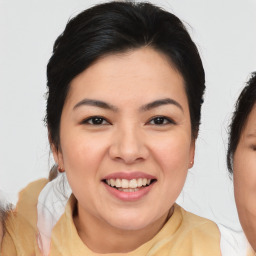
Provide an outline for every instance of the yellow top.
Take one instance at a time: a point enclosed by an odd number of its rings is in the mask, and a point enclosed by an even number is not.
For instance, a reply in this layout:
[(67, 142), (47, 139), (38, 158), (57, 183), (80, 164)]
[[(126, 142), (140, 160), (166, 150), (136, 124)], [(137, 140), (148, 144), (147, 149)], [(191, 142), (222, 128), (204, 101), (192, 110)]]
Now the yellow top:
[[(197, 216), (184, 210), (179, 205), (175, 204), (173, 215), (155, 237), (132, 252), (126, 253), (98, 254), (91, 251), (81, 240), (73, 223), (72, 214), (76, 200), (72, 194), (66, 206), (65, 212), (52, 230), (50, 256), (79, 256), (114, 255), (141, 256), (146, 255), (154, 256), (158, 255), (163, 256), (212, 256), (216, 256), (221, 255), (220, 248), (220, 234), (216, 224), (206, 219)], [(20, 197), (16, 209), (13, 213), (9, 213), (6, 224), (7, 232), (3, 240), (2, 251), (2, 256), (13, 256), (18, 255), (23, 256), (35, 256), (41, 255), (37, 243), (37, 199), (41, 190), (46, 184), (48, 180), (40, 180), (32, 183), (20, 193)]]
[(248, 246), (248, 250), (246, 255), (249, 256), (255, 256), (256, 255), (256, 251), (255, 253), (254, 251), (250, 245), (249, 243)]

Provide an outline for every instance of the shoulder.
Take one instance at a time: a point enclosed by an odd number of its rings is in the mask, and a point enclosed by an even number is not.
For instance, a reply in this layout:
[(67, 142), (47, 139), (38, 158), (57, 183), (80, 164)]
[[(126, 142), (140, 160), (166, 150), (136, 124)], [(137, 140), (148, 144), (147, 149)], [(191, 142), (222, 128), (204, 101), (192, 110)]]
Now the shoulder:
[(48, 180), (46, 179), (42, 179), (35, 181), (26, 186), (19, 194), (19, 196), (17, 204), (14, 210), (9, 211), (7, 215), (7, 225), (11, 222), (16, 221), (15, 225), (17, 225), (21, 222), (26, 221), (32, 224), (36, 223), (37, 215), (37, 207), (38, 197), (40, 193), (44, 187), (48, 182)]
[(19, 198), (17, 204), (13, 213), (13, 216), (17, 218), (19, 220), (23, 219), (28, 221), (31, 223), (36, 223), (37, 215), (37, 204), (39, 195), (42, 190), (48, 182), (48, 179), (42, 179), (29, 183), (19, 194)]
[(27, 206), (32, 206), (32, 205), (36, 206), (37, 205), (38, 197), (40, 193), (47, 183), (49, 182), (48, 179), (39, 179), (29, 184), (19, 193), (19, 197), (16, 209), (17, 212), (24, 211), (29, 213)]
[[(193, 244), (193, 251), (196, 252), (195, 255), (221, 255), (220, 250), (220, 232), (217, 225), (213, 221), (196, 215), (183, 209), (181, 206), (177, 206), (180, 213), (182, 217), (182, 222), (180, 228), (181, 233), (185, 243), (189, 244)], [(206, 254), (202, 254), (202, 252), (205, 253)]]
[(16, 251), (22, 254), (22, 252), (29, 252), (34, 253), (35, 251), (37, 232), (37, 205), (38, 197), (41, 191), (48, 182), (48, 179), (41, 179), (31, 183), (27, 186), (19, 193), (19, 197), (18, 202), (14, 210), (7, 211), (6, 226), (6, 233), (3, 239), (2, 245), (3, 249), (3, 255), (13, 255), (9, 253)]
[(208, 219), (200, 217), (192, 213), (188, 212), (181, 207), (175, 203), (173, 214), (158, 235), (157, 239), (158, 241), (155, 246), (155, 248), (161, 248), (158, 255), (162, 255), (197, 256), (221, 256), (220, 245), (220, 233), (216, 224)]
[(189, 232), (207, 233), (208, 234), (216, 236), (218, 238), (220, 238), (220, 233), (218, 227), (214, 222), (210, 220), (199, 216), (187, 211), (181, 207), (179, 206), (177, 206), (179, 209), (182, 216), (183, 222), (183, 224)]

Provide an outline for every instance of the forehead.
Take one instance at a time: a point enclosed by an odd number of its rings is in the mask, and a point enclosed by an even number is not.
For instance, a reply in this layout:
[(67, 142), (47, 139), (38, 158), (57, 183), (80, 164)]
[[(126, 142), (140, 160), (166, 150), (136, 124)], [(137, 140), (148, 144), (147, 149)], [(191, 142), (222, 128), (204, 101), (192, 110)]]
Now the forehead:
[(111, 54), (100, 59), (81, 73), (71, 81), (69, 96), (73, 99), (77, 100), (83, 96), (96, 98), (109, 101), (121, 99), (121, 97), (127, 99), (134, 99), (136, 97), (150, 101), (156, 98), (161, 98), (165, 95), (170, 97), (174, 97), (180, 101), (187, 101), (187, 97), (185, 91), (183, 78), (181, 75), (167, 57), (163, 54), (148, 47), (142, 48), (118, 54)]

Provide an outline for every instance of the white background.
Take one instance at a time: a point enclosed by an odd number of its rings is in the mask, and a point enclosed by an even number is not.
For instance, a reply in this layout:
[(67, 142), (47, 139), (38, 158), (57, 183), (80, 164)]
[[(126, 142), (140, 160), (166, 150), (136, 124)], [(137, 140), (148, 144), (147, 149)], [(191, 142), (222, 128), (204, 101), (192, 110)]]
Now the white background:
[[(197, 145), (195, 164), (189, 173), (185, 187), (178, 201), (188, 210), (226, 225), (235, 229), (239, 228), (233, 194), (232, 183), (228, 176), (225, 160), (227, 141), (227, 129), (234, 103), (250, 73), (256, 69), (256, 0), (163, 0), (161, 1), (151, 1), (174, 13), (185, 22), (190, 33), (199, 48), (206, 72), (206, 92), (202, 115), (202, 123)], [(0, 0), (0, 186), (1, 194), (10, 202), (16, 202), (18, 191), (32, 181), (41, 177), (47, 177), (52, 162), (47, 139), (47, 133), (43, 120), (45, 114), (46, 66), (51, 54), (53, 44), (58, 35), (62, 32), (68, 19), (88, 7), (100, 1), (70, 0)]]

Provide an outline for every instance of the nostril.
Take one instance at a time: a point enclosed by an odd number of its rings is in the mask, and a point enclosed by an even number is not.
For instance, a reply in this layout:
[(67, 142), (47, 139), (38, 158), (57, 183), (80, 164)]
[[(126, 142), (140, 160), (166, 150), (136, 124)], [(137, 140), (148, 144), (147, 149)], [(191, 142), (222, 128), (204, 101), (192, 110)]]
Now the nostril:
[(117, 137), (112, 139), (114, 139), (112, 144), (109, 149), (109, 155), (113, 160), (125, 162), (123, 163), (127, 164), (131, 164), (135, 162), (142, 161), (148, 157), (148, 152), (149, 152), (141, 136), (140, 135), (141, 138), (136, 138), (139, 136), (132, 135), (132, 131), (130, 130), (126, 132), (130, 135), (122, 134), (124, 136), (115, 136)]

